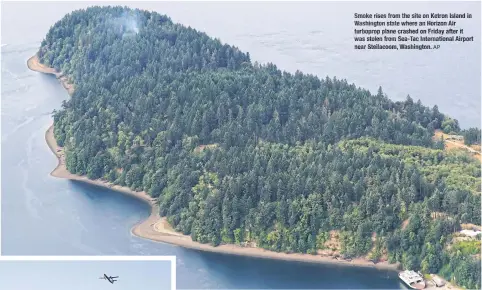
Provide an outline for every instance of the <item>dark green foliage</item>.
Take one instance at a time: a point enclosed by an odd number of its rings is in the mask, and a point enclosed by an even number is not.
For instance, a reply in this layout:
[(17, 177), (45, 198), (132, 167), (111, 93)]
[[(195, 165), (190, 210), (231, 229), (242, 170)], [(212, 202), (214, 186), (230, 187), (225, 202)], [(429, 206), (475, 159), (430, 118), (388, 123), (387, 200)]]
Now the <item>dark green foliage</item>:
[(440, 273), (445, 279), (456, 282), (457, 284), (461, 285), (467, 289), (480, 289), (481, 281), (481, 274), (480, 251), (479, 254), (479, 258), (475, 259), (471, 258), (465, 254), (458, 251), (452, 251), (448, 253), (449, 254), (444, 253), (443, 258), (444, 265), (440, 271)]
[(467, 254), (472, 255), (480, 254), (481, 250), (481, 243), (480, 239), (476, 239), (478, 240), (474, 240), (462, 241), (458, 242), (453, 245), (452, 250), (456, 252), (459, 251), (463, 254)]
[[(60, 144), (66, 146), (67, 166), (71, 172), (104, 179), (139, 190), (144, 190), (158, 199), (162, 213), (176, 229), (191, 236), (193, 240), (211, 244), (256, 242), (257, 246), (276, 251), (316, 253), (328, 239), (330, 230), (339, 230), (343, 255), (351, 257), (366, 255), (374, 247), (371, 238), (374, 232), (380, 237), (372, 255), (377, 260), (383, 248), (388, 248), (391, 259), (411, 268), (436, 272), (449, 262), (432, 253), (443, 251), (444, 240), (463, 222), (480, 223), (480, 196), (472, 193), (474, 186), (461, 187), (446, 174), (434, 174), (433, 169), (427, 172), (425, 162), (412, 162), (412, 156), (388, 153), (391, 149), (411, 148), (424, 159), (429, 158), (432, 166), (454, 166), (459, 163), (472, 165), (463, 156), (445, 157), (431, 138), (435, 129), (459, 130), (457, 122), (442, 115), (436, 106), (430, 109), (408, 97), (405, 102), (391, 102), (380, 89), (376, 95), (334, 78), (321, 79), (299, 72), (292, 74), (278, 70), (274, 64), (261, 65), (251, 63), (249, 55), (195, 30), (172, 23), (170, 19), (155, 13), (118, 7), (96, 7), (73, 12), (54, 25), (43, 42), (40, 51), (41, 61), (62, 70), (75, 82), (75, 93), (55, 115), (55, 135)], [(336, 145), (340, 140), (370, 137), (371, 142), (399, 144), (382, 146), (385, 153), (373, 147)], [(427, 217), (431, 211), (446, 212), (452, 219), (435, 222)], [(474, 176), (470, 166), (458, 166), (468, 179)], [(408, 218), (411, 224), (404, 230), (400, 229), (402, 221)], [(428, 248), (427, 243), (432, 243), (435, 248)]]
[(444, 133), (449, 134), (454, 134), (459, 132), (460, 130), (460, 128), (457, 120), (446, 117), (443, 121), (441, 125), (441, 128)]
[[(394, 157), (398, 158), (407, 164), (411, 164), (416, 166), (424, 177), (431, 183), (436, 183), (443, 180), (447, 189), (454, 190), (463, 190), (470, 191), (474, 193), (480, 193), (481, 183), (481, 179), (480, 162), (464, 152), (454, 151), (443, 152), (443, 150), (414, 146), (398, 145), (382, 143), (372, 139), (363, 138), (359, 139), (340, 142), (338, 146), (343, 150), (359, 150), (365, 152), (370, 152), (385, 157)], [(420, 183), (420, 190), (425, 190), (427, 184)]]
[(462, 132), (461, 132), (464, 137), (464, 142), (466, 145), (481, 144), (481, 130), (477, 128), (470, 128), (466, 130), (462, 130)]

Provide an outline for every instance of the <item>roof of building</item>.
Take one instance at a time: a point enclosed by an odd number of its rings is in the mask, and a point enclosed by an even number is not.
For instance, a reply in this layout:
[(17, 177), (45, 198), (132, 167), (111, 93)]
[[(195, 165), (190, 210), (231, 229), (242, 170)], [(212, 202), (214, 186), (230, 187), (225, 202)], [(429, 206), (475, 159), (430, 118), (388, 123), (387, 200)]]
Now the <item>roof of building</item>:
[(465, 235), (467, 236), (474, 237), (478, 235), (478, 234), (482, 234), (482, 232), (481, 231), (467, 230), (464, 230), (460, 231), (460, 233)]

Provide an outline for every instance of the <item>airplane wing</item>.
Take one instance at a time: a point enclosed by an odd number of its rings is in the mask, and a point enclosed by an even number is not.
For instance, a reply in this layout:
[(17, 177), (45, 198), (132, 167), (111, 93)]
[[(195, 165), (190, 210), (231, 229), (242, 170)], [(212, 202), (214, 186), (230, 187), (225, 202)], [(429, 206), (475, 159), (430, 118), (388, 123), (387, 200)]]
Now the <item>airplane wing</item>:
[(120, 276), (110, 276), (110, 278), (118, 278)]
[(111, 277), (108, 277), (108, 280), (112, 285), (114, 282)]

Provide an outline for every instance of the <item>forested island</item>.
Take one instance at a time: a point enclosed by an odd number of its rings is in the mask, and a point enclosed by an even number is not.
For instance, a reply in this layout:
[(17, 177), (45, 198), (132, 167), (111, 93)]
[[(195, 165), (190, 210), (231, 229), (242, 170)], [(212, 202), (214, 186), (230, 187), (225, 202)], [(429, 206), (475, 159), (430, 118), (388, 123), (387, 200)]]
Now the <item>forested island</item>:
[(480, 162), (467, 152), (459, 150), (445, 150), (445, 139), (433, 137), (436, 132), (463, 136), (467, 145), (480, 144), (480, 128), (462, 130), (456, 120), (411, 98), (398, 102), (390, 100), (381, 89), (375, 94), (340, 79), (281, 71), (273, 64), (260, 64), (251, 61), (250, 55), (194, 29), (173, 23), (168, 17), (157, 13), (120, 7), (92, 7), (70, 13), (53, 25), (42, 42), (38, 54), (40, 62), (61, 72), (75, 88), (70, 99), (62, 104), (62, 109), (54, 112), (55, 140), (64, 148), (66, 168), (72, 173), (106, 181), (138, 191), (144, 191), (157, 200), (161, 216), (165, 216), (174, 229), (199, 242), (215, 245), (230, 244), (267, 249), (276, 252), (338, 255), (344, 259), (363, 257), (374, 261), (399, 262), (402, 268), (437, 274), (463, 287), (480, 289), (480, 235), (473, 240), (460, 237), (461, 228), (481, 226), (480, 197)]

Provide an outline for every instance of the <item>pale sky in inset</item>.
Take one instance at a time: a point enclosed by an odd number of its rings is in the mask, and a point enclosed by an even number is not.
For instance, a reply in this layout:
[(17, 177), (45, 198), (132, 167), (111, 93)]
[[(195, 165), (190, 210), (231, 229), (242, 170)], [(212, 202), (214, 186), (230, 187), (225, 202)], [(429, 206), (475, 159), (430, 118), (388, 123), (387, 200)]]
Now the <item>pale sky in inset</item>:
[[(159, 290), (170, 290), (171, 265), (171, 261), (0, 261), (0, 289), (5, 290), (90, 290), (136, 290), (140, 289)], [(105, 280), (98, 279), (105, 273), (109, 276), (119, 276), (118, 281), (112, 284)]]

